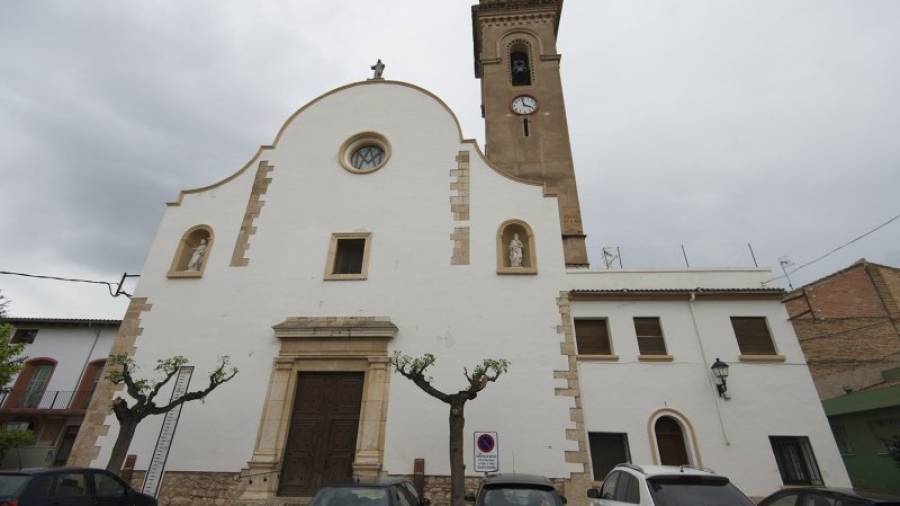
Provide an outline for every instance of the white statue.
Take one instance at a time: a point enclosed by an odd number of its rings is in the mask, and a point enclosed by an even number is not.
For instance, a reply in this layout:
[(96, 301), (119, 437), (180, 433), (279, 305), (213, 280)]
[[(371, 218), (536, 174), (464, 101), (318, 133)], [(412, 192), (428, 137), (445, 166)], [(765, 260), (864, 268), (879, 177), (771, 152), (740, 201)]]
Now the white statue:
[(207, 249), (207, 241), (205, 238), (201, 238), (199, 245), (194, 248), (191, 256), (189, 261), (187, 265), (187, 270), (192, 271), (199, 271), (205, 254)]
[(522, 267), (523, 259), (523, 250), (524, 244), (519, 240), (517, 232), (509, 243), (509, 258), (511, 267)]

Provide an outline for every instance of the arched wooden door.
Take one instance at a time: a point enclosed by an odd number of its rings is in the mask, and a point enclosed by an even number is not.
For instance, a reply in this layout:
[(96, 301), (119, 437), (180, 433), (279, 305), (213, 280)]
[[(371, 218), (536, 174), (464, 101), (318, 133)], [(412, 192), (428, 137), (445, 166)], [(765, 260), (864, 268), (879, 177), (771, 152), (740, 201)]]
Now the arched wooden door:
[(683, 431), (681, 426), (674, 418), (667, 416), (662, 416), (656, 422), (654, 428), (659, 452), (660, 464), (677, 466), (682, 465), (687, 465), (691, 464), (688, 454)]

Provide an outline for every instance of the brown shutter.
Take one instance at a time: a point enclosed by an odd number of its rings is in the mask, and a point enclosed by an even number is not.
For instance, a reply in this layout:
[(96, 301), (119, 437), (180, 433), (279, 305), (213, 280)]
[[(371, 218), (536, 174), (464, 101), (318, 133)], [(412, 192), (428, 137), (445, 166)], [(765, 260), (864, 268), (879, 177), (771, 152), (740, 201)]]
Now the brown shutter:
[(627, 439), (627, 435), (623, 433), (600, 433), (590, 432), (588, 434), (594, 480), (603, 480), (610, 471), (618, 464), (631, 462), (630, 454)]
[(640, 355), (666, 355), (667, 351), (661, 329), (659, 317), (634, 317), (634, 322), (638, 343)]
[(776, 351), (766, 321), (765, 317), (731, 317), (732, 323), (741, 353), (747, 355), (775, 355)]
[(600, 355), (611, 355), (611, 350), (606, 319), (575, 319), (575, 328), (576, 340), (579, 354)]

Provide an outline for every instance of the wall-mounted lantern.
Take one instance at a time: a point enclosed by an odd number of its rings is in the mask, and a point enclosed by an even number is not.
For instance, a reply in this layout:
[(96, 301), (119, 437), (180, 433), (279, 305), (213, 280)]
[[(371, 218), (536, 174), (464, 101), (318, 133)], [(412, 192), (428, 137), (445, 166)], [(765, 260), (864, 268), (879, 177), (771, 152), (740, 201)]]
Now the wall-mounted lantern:
[(726, 380), (729, 373), (729, 366), (718, 358), (717, 357), (712, 367), (711, 367), (719, 396), (728, 401), (730, 398), (727, 394), (727, 385)]

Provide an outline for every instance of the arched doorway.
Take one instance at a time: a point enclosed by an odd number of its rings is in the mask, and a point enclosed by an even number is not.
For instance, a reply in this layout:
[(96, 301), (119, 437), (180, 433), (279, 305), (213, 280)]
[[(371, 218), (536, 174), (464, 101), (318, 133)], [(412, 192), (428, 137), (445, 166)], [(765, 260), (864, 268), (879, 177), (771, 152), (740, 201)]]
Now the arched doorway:
[(684, 432), (679, 422), (671, 416), (661, 416), (655, 423), (654, 428), (659, 454), (660, 464), (677, 466), (691, 464), (685, 441)]

